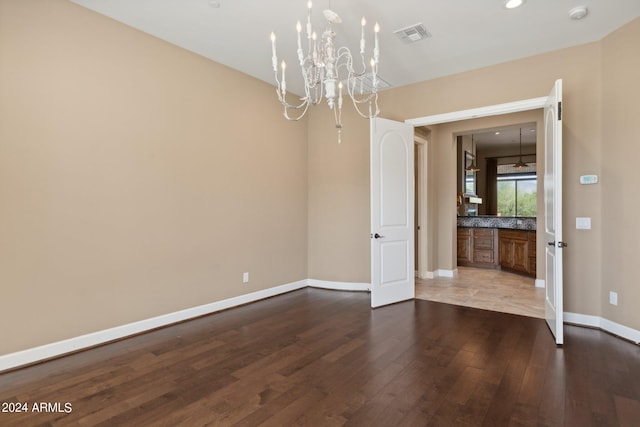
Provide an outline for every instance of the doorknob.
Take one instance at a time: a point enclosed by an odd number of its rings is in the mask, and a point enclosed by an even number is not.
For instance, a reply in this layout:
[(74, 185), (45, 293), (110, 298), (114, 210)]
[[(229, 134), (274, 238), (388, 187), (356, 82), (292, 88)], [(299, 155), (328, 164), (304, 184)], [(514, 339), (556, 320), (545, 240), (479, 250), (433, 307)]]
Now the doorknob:
[(384, 236), (377, 233), (375, 233), (374, 236), (375, 239), (383, 238)]
[(551, 242), (546, 243), (550, 246), (555, 246), (555, 241), (551, 241)]

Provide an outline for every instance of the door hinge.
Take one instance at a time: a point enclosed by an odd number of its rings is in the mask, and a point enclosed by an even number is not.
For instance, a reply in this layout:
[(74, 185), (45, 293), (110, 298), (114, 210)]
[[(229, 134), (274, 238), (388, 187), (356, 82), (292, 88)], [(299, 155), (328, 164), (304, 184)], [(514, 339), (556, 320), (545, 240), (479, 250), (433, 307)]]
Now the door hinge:
[(558, 121), (561, 121), (562, 119), (562, 103), (560, 100), (558, 103)]

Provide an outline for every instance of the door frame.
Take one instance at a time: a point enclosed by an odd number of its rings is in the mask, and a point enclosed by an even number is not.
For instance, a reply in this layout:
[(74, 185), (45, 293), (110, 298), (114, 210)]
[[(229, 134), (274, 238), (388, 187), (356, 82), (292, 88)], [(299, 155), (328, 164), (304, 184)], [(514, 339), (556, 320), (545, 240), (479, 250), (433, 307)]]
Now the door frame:
[(427, 241), (428, 237), (427, 224), (428, 201), (427, 197), (428, 181), (428, 175), (426, 172), (426, 166), (428, 159), (429, 140), (415, 133), (414, 130), (414, 144), (417, 148), (417, 156), (414, 168), (417, 175), (415, 190), (416, 197), (414, 201), (416, 209), (416, 218), (414, 218), (414, 227), (421, 227), (417, 232), (417, 238), (415, 242), (416, 263), (415, 267), (416, 273), (416, 278), (425, 279), (428, 275), (428, 259), (429, 257)]
[(497, 115), (507, 114), (531, 110), (544, 108), (548, 96), (543, 97), (533, 98), (524, 100), (500, 104), (491, 105), (477, 108), (427, 116), (405, 120), (405, 122), (417, 127), (451, 122), (476, 118), (487, 117)]
[[(414, 128), (417, 127), (433, 125), (465, 120), (520, 112), (539, 109), (543, 109), (546, 104), (548, 96), (532, 98), (511, 102), (484, 106), (482, 107), (420, 117), (405, 120), (405, 122), (411, 124)], [(427, 224), (426, 211), (419, 220), (423, 225)], [(434, 273), (443, 273), (444, 275), (455, 274), (456, 271), (443, 271), (438, 270)], [(544, 285), (536, 277), (536, 287), (544, 287)], [(429, 265), (425, 265), (425, 270), (432, 270), (433, 266)], [(427, 273), (427, 278), (432, 278), (436, 275), (432, 273)], [(454, 237), (452, 233), (451, 237), (453, 246)]]

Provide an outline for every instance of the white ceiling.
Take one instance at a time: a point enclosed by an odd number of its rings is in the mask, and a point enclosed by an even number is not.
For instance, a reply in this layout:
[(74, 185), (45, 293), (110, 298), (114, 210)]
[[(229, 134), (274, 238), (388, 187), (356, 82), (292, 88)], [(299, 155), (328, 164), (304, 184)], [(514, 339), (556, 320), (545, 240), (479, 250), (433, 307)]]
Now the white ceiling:
[[(372, 0), (313, 0), (314, 28), (320, 32), (325, 27), (321, 11), (329, 7), (341, 16), (343, 23), (335, 27), (337, 44), (349, 46), (354, 53), (359, 52), (360, 20), (363, 15), (367, 18), (369, 34), (367, 49), (373, 45), (372, 24), (377, 21), (381, 25), (379, 75), (394, 88), (400, 86), (597, 40), (640, 15), (640, 0), (529, 0), (520, 8), (511, 11), (503, 7), (503, 0), (400, 0), (394, 1)], [(215, 0), (71, 0), (130, 26), (272, 84), (270, 32), (276, 32), (278, 57), (288, 62), (287, 84), (290, 91), (301, 93), (301, 78), (296, 78), (296, 20), (306, 20), (307, 0), (218, 0), (219, 8), (213, 7)], [(433, 36), (413, 44), (405, 44), (394, 35), (393, 31), (422, 22)], [(568, 16), (569, 9), (582, 4), (589, 8), (589, 15), (581, 21), (571, 21)]]
[(536, 151), (536, 145), (537, 135), (535, 123), (525, 123), (525, 124), (501, 127), (476, 130), (472, 132), (467, 132), (463, 134), (468, 136), (473, 135), (473, 139), (474, 143), (478, 149), (490, 150), (500, 147), (504, 148), (508, 146), (515, 149), (517, 151), (519, 146), (520, 138), (520, 130), (522, 137), (522, 144), (525, 152), (531, 153)]

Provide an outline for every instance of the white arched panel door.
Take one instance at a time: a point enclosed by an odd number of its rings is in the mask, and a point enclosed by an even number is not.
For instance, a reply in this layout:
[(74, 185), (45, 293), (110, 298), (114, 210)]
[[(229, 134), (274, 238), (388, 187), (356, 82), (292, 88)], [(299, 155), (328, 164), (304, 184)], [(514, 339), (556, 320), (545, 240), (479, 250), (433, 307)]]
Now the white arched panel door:
[(562, 80), (557, 80), (548, 97), (544, 108), (545, 146), (544, 200), (545, 236), (545, 260), (546, 264), (545, 279), (545, 317), (549, 327), (555, 338), (556, 344), (563, 344), (563, 248), (567, 245), (563, 242), (562, 231)]
[(414, 156), (413, 127), (408, 124), (379, 118), (371, 119), (371, 300), (371, 307), (377, 307), (413, 298), (415, 294), (414, 259)]

